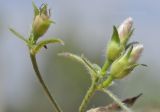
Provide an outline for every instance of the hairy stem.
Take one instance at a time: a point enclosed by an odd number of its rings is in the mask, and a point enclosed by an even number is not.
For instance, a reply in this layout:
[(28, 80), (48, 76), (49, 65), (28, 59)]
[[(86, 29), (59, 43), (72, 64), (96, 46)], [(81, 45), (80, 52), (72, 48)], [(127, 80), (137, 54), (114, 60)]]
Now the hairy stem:
[(122, 101), (121, 103), (121, 100), (110, 91), (105, 89), (102, 89), (102, 91), (110, 96), (119, 106), (127, 112), (134, 112), (126, 106)]
[(97, 86), (97, 90), (101, 90), (103, 88), (108, 88), (112, 82), (113, 80), (113, 79), (112, 75), (109, 75), (107, 79)]
[(46, 95), (50, 101), (53, 106), (54, 108), (55, 106), (56, 112), (62, 112), (62, 110), (60, 108), (51, 94), (44, 81), (42, 77), (38, 68), (38, 66), (35, 55), (31, 54), (30, 55), (31, 61), (35, 72), (39, 82), (41, 85), (43, 89), (46, 94)]
[(85, 112), (85, 109), (89, 101), (95, 92), (96, 90), (96, 81), (94, 80), (93, 79), (92, 83), (85, 96), (83, 99), (83, 100), (79, 108), (79, 112)]
[(101, 73), (100, 73), (103, 77), (105, 75), (107, 70), (110, 66), (112, 62), (113, 61), (111, 61), (107, 59), (106, 60), (101, 70)]

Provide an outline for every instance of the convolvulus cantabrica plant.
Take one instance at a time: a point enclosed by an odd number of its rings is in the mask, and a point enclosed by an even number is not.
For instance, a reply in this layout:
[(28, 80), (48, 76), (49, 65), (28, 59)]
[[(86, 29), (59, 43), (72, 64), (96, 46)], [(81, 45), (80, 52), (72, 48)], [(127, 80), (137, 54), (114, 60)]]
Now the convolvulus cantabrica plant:
[(43, 89), (46, 94), (46, 95), (49, 99), (51, 103), (55, 109), (56, 112), (62, 112), (62, 111), (58, 104), (57, 104), (55, 99), (51, 94), (40, 73), (36, 59), (36, 55), (40, 50), (42, 47), (46, 48), (46, 45), (52, 43), (60, 43), (62, 45), (65, 43), (60, 39), (56, 38), (46, 39), (39, 41), (37, 40), (40, 38), (45, 34), (52, 23), (54, 23), (50, 18), (50, 9), (48, 9), (48, 5), (43, 3), (39, 9), (33, 2), (34, 14), (32, 26), (32, 29), (28, 37), (29, 38), (25, 38), (20, 34), (14, 30), (15, 29), (10, 28), (10, 31), (22, 40), (23, 40), (28, 47), (29, 48), (29, 52), (31, 60), (33, 67), (33, 68), (38, 79)]
[[(110, 107), (118, 109), (120, 108), (128, 112), (132, 112), (132, 110), (126, 105), (124, 104), (133, 104), (133, 103), (141, 94), (135, 97), (130, 98), (126, 100), (122, 101), (117, 97), (111, 91), (107, 90), (113, 83), (115, 80), (119, 80), (125, 77), (131, 73), (135, 67), (136, 67), (140, 65), (146, 66), (143, 64), (138, 64), (138, 60), (143, 50), (143, 45), (136, 41), (137, 42), (132, 42), (130, 43), (128, 42), (134, 30), (133, 27), (133, 19), (129, 16), (118, 28), (114, 26), (113, 27), (113, 33), (110, 40), (107, 45), (106, 50), (104, 63), (102, 67), (96, 64), (89, 61), (84, 55), (78, 56), (74, 54), (66, 52), (64, 53), (59, 53), (60, 56), (63, 56), (71, 58), (76, 60), (84, 65), (88, 71), (90, 75), (91, 81), (91, 85), (88, 90), (82, 101), (81, 105), (79, 107), (79, 112), (85, 112), (86, 110), (87, 105), (89, 102), (91, 98), (96, 91), (101, 91), (109, 95), (116, 103), (117, 104), (111, 104), (104, 109), (108, 109)], [(54, 43), (60, 43), (62, 46), (64, 43), (61, 39), (57, 38), (40, 40), (38, 39), (44, 36), (48, 29), (48, 28), (55, 22), (51, 20), (50, 15), (51, 17), (50, 10), (47, 4), (42, 4), (40, 8), (39, 8), (33, 3), (34, 15), (32, 25), (32, 29), (29, 34), (27, 39), (26, 38), (14, 30), (15, 29), (10, 28), (10, 31), (19, 38), (24, 41), (25, 45), (26, 44), (29, 49), (29, 54), (31, 59), (32, 65), (38, 80), (40, 83), (43, 89), (54, 108), (56, 112), (62, 112), (62, 111), (60, 107), (57, 103), (55, 99), (51, 94), (42, 77), (40, 73), (36, 59), (36, 56), (38, 52), (39, 52), (41, 48), (47, 48), (47, 44)], [(90, 112), (94, 112), (95, 109), (87, 111)]]
[(125, 105), (114, 95), (110, 91), (106, 90), (107, 88), (111, 86), (114, 80), (119, 80), (127, 76), (133, 69), (139, 65), (145, 65), (143, 64), (138, 64), (137, 62), (143, 50), (143, 45), (138, 42), (134, 42), (128, 43), (129, 39), (131, 36), (133, 32), (133, 27), (132, 29), (133, 23), (133, 19), (130, 17), (128, 17), (118, 28), (114, 26), (113, 27), (113, 33), (110, 41), (108, 42), (106, 50), (106, 57), (104, 63), (105, 64), (101, 67), (98, 65), (91, 62), (85, 57), (82, 55), (83, 56), (78, 56), (74, 54), (66, 52), (65, 53), (61, 53), (58, 55), (64, 56), (75, 59), (76, 60), (84, 65), (87, 69), (91, 77), (91, 85), (86, 94), (79, 108), (79, 112), (85, 112), (86, 107), (90, 100), (90, 99), (96, 91), (102, 91), (112, 97), (115, 102), (119, 104), (122, 108), (123, 109), (128, 112), (132, 112), (130, 111), (132, 110)]

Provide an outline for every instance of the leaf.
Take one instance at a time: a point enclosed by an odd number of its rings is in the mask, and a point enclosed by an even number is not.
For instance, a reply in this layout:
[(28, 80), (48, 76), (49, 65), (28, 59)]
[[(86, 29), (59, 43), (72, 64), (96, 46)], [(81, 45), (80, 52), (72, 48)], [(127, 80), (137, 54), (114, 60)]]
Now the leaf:
[[(110, 104), (106, 106), (103, 106), (91, 109), (86, 112), (117, 112), (122, 111), (122, 109), (118, 104), (114, 103)], [(139, 95), (129, 98), (126, 99), (122, 101), (123, 103), (129, 107), (133, 106), (134, 104), (141, 95), (142, 97), (142, 93), (139, 94)]]
[(42, 47), (46, 46), (47, 44), (56, 43), (61, 43), (59, 44), (64, 45), (64, 42), (60, 39), (54, 38), (56, 39), (49, 39), (43, 40), (39, 42), (31, 48), (31, 53), (34, 54), (38, 53)]
[(62, 52), (64, 53), (58, 53), (58, 56), (65, 56), (65, 57), (73, 59), (83, 64), (84, 64), (84, 62), (81, 57), (71, 53), (67, 52)]
[(83, 56), (81, 56), (81, 57), (71, 53), (65, 52), (64, 53), (60, 53), (57, 55), (62, 56), (68, 57), (77, 61), (84, 65), (90, 74), (93, 79), (97, 74), (95, 69), (94, 68), (92, 63)]
[(11, 28), (8, 29), (16, 36), (22, 40), (26, 42), (24, 43), (28, 43), (28, 40), (27, 40), (20, 34), (13, 29)]

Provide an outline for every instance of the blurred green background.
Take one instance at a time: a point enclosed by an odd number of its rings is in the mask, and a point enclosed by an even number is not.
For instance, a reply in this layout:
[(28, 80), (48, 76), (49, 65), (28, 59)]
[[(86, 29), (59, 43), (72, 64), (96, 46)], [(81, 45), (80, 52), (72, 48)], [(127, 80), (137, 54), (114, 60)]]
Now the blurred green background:
[[(144, 52), (139, 62), (147, 64), (148, 68), (140, 67), (135, 69), (133, 73), (123, 80), (117, 81), (111, 89), (116, 94), (122, 99), (134, 96), (140, 93), (144, 94), (136, 103), (133, 108), (138, 111), (151, 112), (159, 112), (158, 109), (160, 106), (160, 77), (159, 73), (160, 71), (159, 67), (160, 43), (159, 33), (160, 19), (159, 7), (160, 1), (158, 0), (150, 1), (152, 0), (124, 0), (122, 1), (112, 0), (48, 0), (35, 0), (35, 3), (39, 6), (43, 3), (48, 3), (51, 10), (52, 18), (55, 20), (56, 24), (52, 25), (44, 37), (59, 37), (65, 41), (65, 46), (55, 45), (49, 45), (47, 50), (43, 49), (37, 56), (40, 69), (48, 86), (65, 112), (76, 112), (86, 91), (90, 84), (89, 75), (83, 66), (75, 61), (62, 57), (57, 56), (58, 52), (68, 51), (79, 55), (83, 54), (91, 61), (100, 65), (103, 64), (105, 56), (105, 48), (112, 32), (112, 25), (119, 25), (125, 18), (129, 16), (133, 17), (135, 31), (131, 40), (135, 40), (144, 44)], [(26, 37), (28, 36), (29, 30), (30, 32), (33, 16), (32, 0), (0, 0), (0, 53), (1, 51), (0, 60), (0, 112), (51, 112), (52, 108), (47, 99), (44, 95), (42, 89), (38, 83), (31, 65), (27, 48), (24, 43), (11, 34), (8, 29), (10, 27), (14, 28)], [(105, 105), (112, 102), (112, 99), (103, 93), (97, 92), (89, 104), (88, 109), (92, 107), (96, 107), (101, 105)]]

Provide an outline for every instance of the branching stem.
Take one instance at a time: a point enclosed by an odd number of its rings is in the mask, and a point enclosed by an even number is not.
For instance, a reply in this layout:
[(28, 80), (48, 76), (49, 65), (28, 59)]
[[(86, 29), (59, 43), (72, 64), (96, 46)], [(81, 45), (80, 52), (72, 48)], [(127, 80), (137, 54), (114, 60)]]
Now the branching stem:
[(79, 112), (85, 112), (85, 109), (91, 97), (92, 97), (96, 90), (96, 80), (93, 80), (91, 85), (86, 94), (82, 101), (82, 102), (79, 108)]
[(107, 59), (106, 60), (101, 70), (101, 73), (99, 73), (103, 76), (105, 76), (107, 70), (110, 66), (112, 63), (113, 62)]

